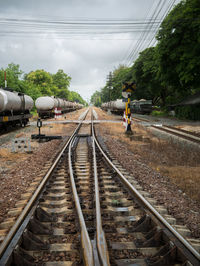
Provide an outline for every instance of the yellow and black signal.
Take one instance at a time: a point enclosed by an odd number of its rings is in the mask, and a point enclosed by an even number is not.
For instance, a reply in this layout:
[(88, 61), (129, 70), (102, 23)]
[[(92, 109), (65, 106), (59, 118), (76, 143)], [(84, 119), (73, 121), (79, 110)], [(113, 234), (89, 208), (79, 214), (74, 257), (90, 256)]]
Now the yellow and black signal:
[(122, 94), (122, 96), (126, 97), (127, 99), (128, 97), (128, 101), (126, 103), (126, 109), (125, 111), (127, 119), (128, 117), (128, 122), (126, 130), (126, 132), (131, 132), (131, 115), (130, 102), (130, 98), (131, 94), (136, 88), (136, 84), (135, 82), (129, 83), (125, 82), (124, 84), (123, 82), (122, 91), (123, 89)]
[(132, 93), (136, 88), (136, 83), (134, 82), (130, 83), (126, 82), (124, 84), (123, 82), (122, 90), (123, 88), (123, 92), (127, 92), (130, 93), (128, 92)]

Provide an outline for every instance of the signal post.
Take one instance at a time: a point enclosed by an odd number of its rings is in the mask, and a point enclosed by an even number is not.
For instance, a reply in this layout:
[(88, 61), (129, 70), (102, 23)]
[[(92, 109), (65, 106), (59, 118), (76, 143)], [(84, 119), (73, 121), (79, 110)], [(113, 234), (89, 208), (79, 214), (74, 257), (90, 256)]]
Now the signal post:
[(131, 125), (131, 117), (130, 100), (131, 94), (134, 90), (135, 88), (136, 90), (136, 86), (135, 82), (131, 83), (124, 83), (122, 89), (123, 89), (122, 94), (123, 97), (127, 99), (126, 104), (126, 108), (125, 112), (127, 124), (126, 127), (126, 134), (132, 134)]

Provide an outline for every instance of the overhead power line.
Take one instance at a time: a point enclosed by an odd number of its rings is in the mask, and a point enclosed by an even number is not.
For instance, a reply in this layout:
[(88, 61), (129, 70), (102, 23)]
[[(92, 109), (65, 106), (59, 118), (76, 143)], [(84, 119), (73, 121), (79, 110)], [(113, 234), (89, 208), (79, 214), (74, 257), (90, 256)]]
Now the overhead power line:
[[(155, 37), (159, 29), (162, 22), (166, 16), (172, 8), (176, 0), (169, 0), (167, 1), (163, 0), (159, 0), (159, 1), (151, 14), (149, 18), (145, 18), (150, 21), (150, 23), (146, 25), (146, 28), (139, 39), (138, 39), (137, 43), (132, 46), (132, 50), (129, 53), (124, 60), (124, 64), (128, 65), (129, 67), (135, 61), (138, 56), (140, 51), (142, 51), (146, 48), (151, 47), (149, 46), (153, 44), (151, 43), (156, 43)], [(161, 22), (156, 25), (155, 22), (159, 20)]]
[[(144, 34), (145, 33), (141, 32), (137, 42), (135, 45), (135, 43), (131, 44), (126, 53), (124, 57), (123, 58), (122, 62), (126, 61), (124, 60), (128, 61), (129, 59), (130, 58), (131, 58), (132, 53), (134, 53), (135, 46), (136, 48), (139, 44), (144, 35)], [(145, 14), (145, 21), (151, 13), (153, 9), (154, 5), (154, 3), (149, 9), (149, 6), (147, 6), (147, 10)]]
[(164, 2), (162, 3), (163, 0), (159, 0), (159, 1), (156, 6), (154, 10), (153, 9), (153, 14), (151, 14), (151, 19), (150, 17), (151, 24), (147, 25), (146, 28), (147, 31), (143, 33), (141, 38), (138, 43), (136, 47), (134, 47), (134, 48), (127, 59), (129, 63), (128, 64), (130, 65), (132, 60), (137, 56), (139, 51), (144, 49), (141, 49), (142, 46), (144, 46), (144, 41), (145, 43), (146, 39), (149, 35), (151, 30), (152, 30), (152, 26), (154, 25), (154, 22), (159, 14), (160, 11), (163, 7)]
[[(113, 35), (126, 34), (126, 36), (122, 36), (121, 39), (129, 37), (132, 33), (146, 32), (146, 25), (152, 22), (148, 20), (112, 19), (114, 20), (104, 19), (82, 19), (78, 20), (68, 19), (64, 20), (46, 19), (34, 19), (12, 18), (0, 17), (0, 36), (18, 36), (33, 37), (44, 35), (47, 37), (47, 35), (56, 34), (59, 38), (66, 37), (70, 38), (81, 36), (79, 37), (88, 36), (104, 36)], [(159, 20), (154, 23), (153, 28), (161, 22)]]

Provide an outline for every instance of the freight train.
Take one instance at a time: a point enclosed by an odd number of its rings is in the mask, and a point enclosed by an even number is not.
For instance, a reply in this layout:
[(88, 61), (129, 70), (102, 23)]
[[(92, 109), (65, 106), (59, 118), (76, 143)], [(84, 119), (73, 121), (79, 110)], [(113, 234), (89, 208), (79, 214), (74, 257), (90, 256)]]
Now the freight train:
[[(33, 99), (29, 96), (20, 92), (17, 92), (10, 88), (0, 88), (0, 128), (6, 128), (10, 125), (14, 127), (17, 125), (24, 126), (28, 123), (29, 120), (32, 116), (30, 112), (33, 107), (34, 107), (34, 103)], [(42, 118), (51, 117), (55, 117), (55, 109), (59, 112), (64, 113), (83, 108), (83, 105), (75, 102), (66, 101), (66, 100), (54, 97), (55, 96), (44, 96), (37, 98), (35, 104), (38, 114)]]
[(23, 126), (24, 126), (28, 123), (29, 119), (32, 115), (30, 114), (30, 110), (34, 107), (34, 103), (33, 99), (29, 96), (22, 93), (13, 91), (11, 88), (0, 88), (0, 128), (6, 127), (9, 125), (16, 126), (17, 124)]
[(101, 108), (106, 111), (110, 110), (112, 112), (118, 114), (122, 114), (124, 112), (125, 108), (125, 102), (122, 101), (122, 99), (117, 99), (116, 101), (112, 101), (108, 102), (102, 104)]
[(35, 104), (38, 114), (41, 118), (48, 118), (55, 117), (55, 114), (58, 112), (63, 113), (61, 114), (66, 113), (75, 110), (81, 109), (83, 106), (84, 105), (74, 102), (67, 101), (63, 99), (55, 97), (56, 96), (43, 96), (38, 98), (37, 97)]
[(152, 100), (148, 100), (142, 99), (141, 100), (137, 101), (139, 100), (133, 100), (131, 103), (131, 110), (133, 113), (146, 114), (150, 114), (152, 112), (153, 108), (152, 104)]
[[(131, 112), (135, 113), (146, 114), (150, 114), (152, 111), (152, 101), (150, 100), (140, 99), (142, 100), (137, 100), (131, 101), (130, 108), (131, 108)], [(116, 101), (112, 101), (108, 102), (102, 104), (101, 108), (106, 111), (110, 110), (112, 112), (118, 114), (123, 114), (123, 113), (125, 109), (125, 102), (121, 99), (117, 99)]]

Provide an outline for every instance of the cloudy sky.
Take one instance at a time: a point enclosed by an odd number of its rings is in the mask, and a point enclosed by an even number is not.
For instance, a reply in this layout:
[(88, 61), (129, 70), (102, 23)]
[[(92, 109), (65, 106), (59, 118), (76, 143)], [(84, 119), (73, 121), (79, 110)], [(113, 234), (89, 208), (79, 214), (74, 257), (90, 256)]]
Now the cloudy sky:
[[(38, 69), (43, 69), (51, 73), (56, 73), (58, 69), (63, 69), (72, 79), (70, 89), (78, 92), (85, 100), (89, 100), (94, 91), (102, 88), (105, 84), (107, 75), (112, 71), (121, 63), (130, 65), (133, 59), (137, 58), (137, 52), (145, 48), (149, 43), (154, 44), (153, 36), (158, 25), (167, 11), (171, 6), (180, 1), (168, 0), (16, 0), (0, 0), (0, 68), (5, 68), (11, 62), (19, 64), (21, 69), (26, 73)], [(152, 26), (146, 22), (157, 22)]]

